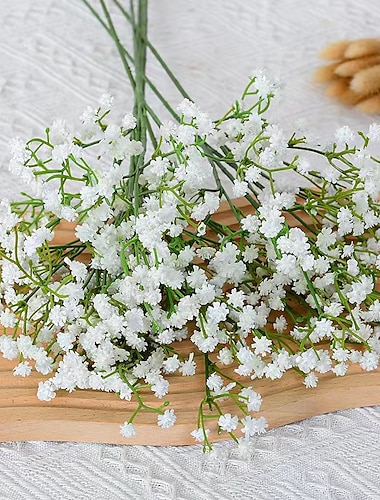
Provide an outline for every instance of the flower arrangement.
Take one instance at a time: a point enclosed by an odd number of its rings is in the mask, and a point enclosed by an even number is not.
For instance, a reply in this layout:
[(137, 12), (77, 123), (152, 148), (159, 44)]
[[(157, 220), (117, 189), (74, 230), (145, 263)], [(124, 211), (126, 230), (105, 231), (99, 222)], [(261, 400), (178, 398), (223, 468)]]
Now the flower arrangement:
[[(243, 446), (251, 437), (264, 431), (267, 425), (263, 416), (253, 417), (260, 409), (261, 397), (254, 389), (254, 379), (265, 377), (275, 382), (289, 370), (297, 370), (307, 389), (318, 386), (318, 373), (345, 374), (349, 363), (359, 363), (364, 370), (376, 370), (380, 355), (380, 228), (380, 160), (374, 152), (380, 141), (380, 125), (372, 124), (366, 132), (355, 133), (345, 126), (338, 130), (330, 145), (320, 146), (307, 133), (296, 132), (289, 138), (266, 114), (278, 86), (262, 71), (250, 78), (242, 94), (219, 120), (212, 121), (188, 96), (147, 38), (147, 0), (132, 1), (129, 11), (117, 0), (111, 2), (130, 25), (134, 44), (133, 55), (119, 40), (109, 7), (100, 0), (100, 13), (86, 0), (82, 0), (114, 39), (135, 95), (134, 107), (118, 122), (114, 119), (113, 96), (103, 95), (97, 107), (86, 109), (75, 132), (63, 121), (53, 123), (41, 138), (12, 141), (10, 170), (27, 182), (31, 191), (18, 201), (0, 201), (1, 314), (0, 350), (5, 358), (18, 360), (13, 374), (25, 377), (34, 369), (48, 377), (38, 386), (38, 398), (49, 402), (59, 390), (91, 389), (116, 393), (121, 399), (137, 401), (136, 409), (119, 428), (126, 439), (136, 434), (140, 410), (156, 413), (158, 426), (170, 429), (176, 422), (176, 409), (170, 406), (170, 378), (176, 372), (187, 378), (197, 372), (194, 354), (201, 353), (205, 366), (204, 396), (194, 416), (193, 438), (210, 450), (209, 420), (217, 420), (218, 428)], [(147, 49), (156, 57), (183, 95), (183, 100), (175, 110), (150, 80), (145, 69)], [(172, 121), (161, 121), (147, 101), (145, 91), (148, 84), (172, 116)], [(63, 222), (73, 224), (72, 237), (65, 241), (56, 240)], [(229, 205), (231, 220), (221, 222), (215, 216), (222, 202)], [(148, 388), (159, 399), (156, 406), (147, 405), (142, 395)], [(235, 414), (222, 410), (225, 399), (235, 404)], [(249, 210), (243, 210), (235, 198), (245, 197)], [(181, 346), (185, 341), (191, 346), (190, 354), (184, 356)]]

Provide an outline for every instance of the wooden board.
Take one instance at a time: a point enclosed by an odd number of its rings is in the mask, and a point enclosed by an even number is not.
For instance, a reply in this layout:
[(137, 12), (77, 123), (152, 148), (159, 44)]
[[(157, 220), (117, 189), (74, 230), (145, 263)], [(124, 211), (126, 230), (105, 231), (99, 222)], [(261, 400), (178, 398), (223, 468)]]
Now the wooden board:
[[(173, 445), (195, 444), (190, 432), (197, 427), (197, 413), (199, 405), (204, 397), (204, 372), (202, 355), (198, 354), (195, 358), (198, 367), (197, 374), (191, 377), (176, 375), (169, 376), (170, 390), (165, 400), (169, 400), (177, 415), (177, 422), (172, 429), (162, 429), (157, 426), (157, 415), (152, 413), (140, 413), (136, 421), (137, 435), (127, 440), (120, 435), (120, 425), (126, 421), (136, 407), (135, 403), (121, 400), (114, 394), (93, 391), (79, 390), (72, 393), (59, 391), (56, 398), (49, 402), (40, 402), (36, 395), (38, 382), (46, 378), (34, 372), (28, 378), (15, 377), (12, 372), (15, 362), (0, 358), (0, 441), (38, 440), (92, 442), (124, 444)], [(357, 365), (351, 366), (344, 377), (337, 377), (331, 373), (320, 375), (317, 389), (306, 389), (300, 376), (293, 371), (286, 373), (282, 379), (273, 381), (265, 379), (252, 381), (251, 386), (263, 396), (262, 410), (256, 416), (266, 416), (270, 429), (316, 415), (349, 408), (376, 405), (380, 405), (380, 369), (367, 373)], [(73, 226), (64, 223), (53, 242), (59, 244), (73, 239)], [(232, 224), (233, 218), (226, 203), (223, 205), (214, 218), (220, 222)], [(210, 422), (210, 442), (220, 441), (230, 438), (226, 432), (218, 435), (216, 419)], [(161, 403), (148, 389), (143, 400), (154, 407)], [(181, 343), (182, 353), (190, 352), (194, 346), (188, 341)], [(245, 213), (252, 210), (244, 199), (237, 202)], [(235, 413), (235, 407), (225, 402), (222, 411)]]
[[(123, 438), (119, 433), (120, 425), (128, 418), (135, 407), (134, 403), (120, 400), (115, 394), (83, 390), (72, 392), (60, 391), (52, 402), (42, 402), (37, 399), (36, 391), (39, 380), (44, 379), (35, 373), (26, 378), (14, 377), (12, 371), (15, 362), (0, 359), (0, 441), (13, 441), (34, 440), (91, 442), (125, 444), (170, 445), (182, 445), (195, 444), (190, 432), (196, 428), (197, 409), (204, 396), (204, 374), (201, 370), (193, 377), (170, 376), (170, 392), (165, 399), (169, 400), (177, 415), (177, 422), (172, 429), (162, 429), (157, 426), (156, 415), (151, 413), (140, 413), (136, 421), (137, 435), (130, 439)], [(258, 414), (266, 417), (271, 428), (301, 420), (316, 415), (349, 408), (376, 405), (380, 405), (380, 370), (365, 372), (358, 366), (351, 366), (345, 377), (337, 377), (331, 373), (321, 375), (318, 387), (314, 389), (306, 389), (302, 383), (302, 378), (294, 372), (289, 372), (281, 379), (273, 381), (267, 379), (252, 381), (252, 385), (263, 397), (262, 411)], [(216, 434), (216, 420), (212, 420), (210, 441), (214, 442), (229, 439), (228, 433)], [(157, 405), (158, 400), (147, 391), (146, 403)], [(235, 407), (227, 403), (222, 409), (235, 413)], [(198, 357), (198, 368), (203, 361)]]

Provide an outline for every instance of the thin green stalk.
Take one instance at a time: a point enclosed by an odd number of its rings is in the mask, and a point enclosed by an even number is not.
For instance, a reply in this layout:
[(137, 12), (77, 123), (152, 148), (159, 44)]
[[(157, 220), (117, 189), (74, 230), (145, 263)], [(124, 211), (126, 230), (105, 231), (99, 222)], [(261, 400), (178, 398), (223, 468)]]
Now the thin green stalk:
[[(121, 59), (123, 66), (128, 77), (132, 88), (135, 93), (136, 83), (126, 57), (124, 48), (120, 41), (112, 20), (109, 10), (105, 4), (104, 0), (100, 0), (100, 3), (108, 24), (108, 29), (115, 43)], [(95, 15), (98, 20), (100, 20), (100, 16), (96, 12), (89, 4), (87, 0), (83, 0), (86, 5), (90, 8), (91, 12)], [(106, 24), (102, 22), (103, 26)]]
[[(139, 180), (141, 168), (144, 162), (144, 155), (146, 150), (147, 140), (147, 117), (145, 91), (146, 57), (147, 47), (145, 42), (148, 26), (148, 7), (147, 0), (139, 0), (138, 4), (137, 23), (140, 29), (134, 28), (134, 37), (133, 35), (134, 47), (135, 75), (134, 107), (133, 112), (137, 122), (136, 127), (133, 132), (133, 137), (141, 142), (144, 151), (138, 156), (133, 158), (131, 162), (131, 171), (135, 174), (130, 178), (129, 189), (129, 195), (134, 201), (136, 214), (138, 212), (139, 204)], [(133, 0), (131, 2), (131, 10), (133, 13)]]
[(139, 30), (138, 26), (136, 27), (133, 22), (133, 18), (124, 8), (118, 0), (113, 0), (115, 4), (123, 15), (127, 20), (134, 28), (140, 31), (140, 34), (146, 45), (160, 64), (167, 74), (181, 95), (185, 98), (191, 100), (189, 95), (171, 70), (167, 64), (153, 45), (146, 36), (146, 33), (143, 32), (143, 30)]
[[(134, 84), (132, 84), (132, 80), (134, 81), (131, 65), (134, 66), (134, 58), (125, 47), (120, 42), (119, 38), (115, 39), (115, 33), (117, 37), (117, 33), (113, 24), (113, 30), (105, 23), (95, 9), (89, 4), (88, 0), (82, 0), (84, 4), (88, 7), (91, 12), (106, 31), (117, 44), (117, 48), (123, 52), (123, 66), (131, 83), (132, 89), (134, 89)], [(175, 110), (170, 105), (146, 74), (143, 75), (146, 83), (164, 106), (176, 121), (179, 121), (179, 117)], [(154, 122), (159, 126), (162, 123), (156, 114), (148, 104), (146, 104), (146, 110)], [(111, 16), (107, 8), (108, 16), (111, 20)]]

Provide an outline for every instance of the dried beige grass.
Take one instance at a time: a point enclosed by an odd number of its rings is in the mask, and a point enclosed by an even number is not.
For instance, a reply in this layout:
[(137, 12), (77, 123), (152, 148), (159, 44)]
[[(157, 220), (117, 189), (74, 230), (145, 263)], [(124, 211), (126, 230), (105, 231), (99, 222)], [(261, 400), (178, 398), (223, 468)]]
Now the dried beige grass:
[(376, 94), (359, 102), (357, 106), (356, 107), (362, 112), (369, 114), (380, 114), (380, 94)]
[(380, 55), (376, 55), (374, 56), (368, 56), (355, 59), (346, 60), (341, 63), (334, 63), (335, 66), (334, 73), (339, 76), (344, 77), (350, 77), (354, 76), (357, 72), (367, 68), (375, 65), (380, 64)]
[(373, 114), (380, 113), (380, 39), (369, 38), (354, 40), (344, 40), (330, 44), (321, 51), (320, 57), (326, 60), (335, 61), (316, 69), (313, 78), (315, 82), (326, 84), (325, 94), (346, 105), (355, 106), (362, 112)]
[(374, 94), (380, 91), (380, 64), (362, 70), (356, 73), (351, 80), (350, 84), (350, 88), (355, 92), (364, 96)]

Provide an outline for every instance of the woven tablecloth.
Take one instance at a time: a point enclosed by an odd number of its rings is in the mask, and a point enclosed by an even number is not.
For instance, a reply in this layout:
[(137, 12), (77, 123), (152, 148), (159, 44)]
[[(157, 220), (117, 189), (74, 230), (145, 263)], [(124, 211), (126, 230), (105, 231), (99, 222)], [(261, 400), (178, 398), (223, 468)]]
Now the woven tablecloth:
[[(212, 454), (203, 455), (200, 447), (150, 447), (71, 443), (21, 442), (0, 444), (0, 499), (48, 500), (189, 499), (205, 500), (252, 499), (340, 499), (380, 499), (380, 407), (347, 410), (317, 417), (270, 431), (256, 440), (251, 454), (243, 459), (231, 443), (219, 443)], [(326, 43), (344, 38), (374, 37), (379, 35), (380, 5), (377, 0), (307, 2), (299, 0), (150, 0), (150, 33), (159, 50), (197, 103), (213, 117), (225, 111), (232, 100), (238, 97), (252, 70), (266, 68), (282, 82), (281, 97), (275, 111), (276, 121), (289, 131), (297, 120), (306, 119), (310, 128), (322, 138), (331, 136), (336, 127), (346, 124), (357, 130), (366, 130), (374, 118), (337, 104), (323, 94), (323, 89), (311, 82), (312, 73), (319, 63), (317, 53)], [(27, 138), (43, 133), (43, 129), (59, 117), (73, 122), (88, 104), (93, 105), (103, 92), (111, 91), (123, 111), (129, 111), (132, 105), (122, 68), (112, 42), (79, 0), (0, 0), (0, 197), (15, 197), (24, 187), (7, 172), (7, 142), (14, 136)], [(149, 61), (151, 76), (174, 104), (181, 99), (168, 84), (163, 72), (153, 61)]]

